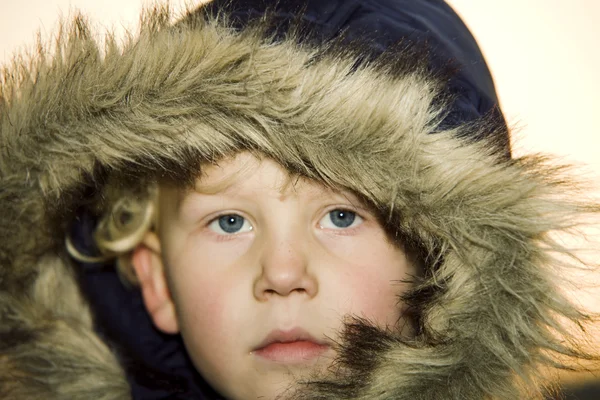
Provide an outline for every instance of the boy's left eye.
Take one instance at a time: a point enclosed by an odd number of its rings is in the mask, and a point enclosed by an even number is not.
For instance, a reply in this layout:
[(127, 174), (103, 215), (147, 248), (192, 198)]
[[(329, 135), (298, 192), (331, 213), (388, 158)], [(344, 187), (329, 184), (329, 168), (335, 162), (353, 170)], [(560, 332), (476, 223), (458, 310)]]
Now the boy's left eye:
[(237, 214), (230, 214), (226, 215), (223, 215), (214, 219), (209, 225), (209, 229), (217, 233), (227, 235), (245, 232), (252, 230), (252, 225), (243, 217)]
[(331, 211), (326, 215), (319, 221), (319, 225), (323, 228), (334, 229), (343, 229), (358, 225), (364, 220), (354, 212), (349, 210), (343, 209), (336, 209)]

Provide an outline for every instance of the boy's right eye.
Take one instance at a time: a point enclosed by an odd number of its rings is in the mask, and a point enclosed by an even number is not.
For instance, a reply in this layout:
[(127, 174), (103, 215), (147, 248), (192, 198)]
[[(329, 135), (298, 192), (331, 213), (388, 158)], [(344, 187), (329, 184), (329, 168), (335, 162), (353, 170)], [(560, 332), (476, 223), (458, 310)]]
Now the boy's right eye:
[(209, 229), (217, 233), (226, 235), (251, 231), (252, 227), (248, 221), (243, 217), (239, 215), (235, 214), (228, 214), (215, 218), (209, 225)]

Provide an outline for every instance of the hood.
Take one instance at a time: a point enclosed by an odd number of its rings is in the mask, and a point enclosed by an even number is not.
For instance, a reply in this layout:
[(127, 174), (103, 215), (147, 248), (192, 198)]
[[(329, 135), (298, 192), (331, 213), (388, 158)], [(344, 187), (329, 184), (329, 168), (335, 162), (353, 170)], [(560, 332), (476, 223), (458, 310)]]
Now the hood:
[(144, 17), (140, 34), (121, 45), (110, 36), (102, 48), (81, 17), (62, 30), (52, 54), (42, 46), (30, 59), (19, 59), (4, 72), (0, 94), (0, 395), (13, 399), (128, 399), (131, 395), (120, 354), (94, 327), (94, 318), (77, 278), (77, 266), (67, 255), (64, 243), (70, 224), (82, 208), (107, 197), (106, 181), (122, 186), (166, 176), (184, 180), (192, 178), (200, 162), (210, 161), (245, 150), (258, 151), (291, 171), (327, 185), (356, 192), (385, 216), (386, 228), (418, 253), (424, 268), (404, 300), (410, 304), (418, 328), (411, 340), (377, 329), (358, 319), (346, 326), (339, 362), (343, 372), (334, 378), (301, 386), (297, 399), (520, 399), (539, 395), (536, 383), (544, 366), (558, 365), (557, 356), (585, 357), (561, 329), (563, 321), (580, 321), (586, 317), (567, 302), (557, 287), (562, 255), (570, 252), (552, 239), (555, 232), (571, 229), (583, 214), (598, 212), (598, 207), (580, 201), (560, 167), (550, 167), (543, 157), (509, 159), (496, 138), (508, 135), (503, 121), (491, 115), (446, 129), (442, 123), (454, 96), (447, 91), (445, 75), (432, 72), (421, 49), (407, 45), (390, 56), (363, 63), (348, 48), (300, 46), (293, 35), (274, 39), (264, 22), (235, 31), (221, 18), (193, 18), (173, 26), (168, 12), (160, 8)]
[[(443, 123), (445, 127), (454, 126), (490, 113), (496, 113), (498, 118), (502, 118), (492, 77), (475, 39), (460, 18), (444, 0), (291, 0), (276, 2), (261, 0), (213, 0), (205, 6), (214, 15), (226, 12), (237, 26), (244, 26), (251, 20), (264, 16), (267, 10), (281, 32), (293, 19), (306, 27), (301, 32), (304, 38), (315, 43), (325, 43), (333, 40), (364, 43), (360, 57), (364, 59), (388, 51), (394, 52), (393, 48), (403, 44), (421, 45), (427, 53), (429, 68), (438, 71), (453, 71), (447, 77), (447, 91), (453, 95), (453, 100)], [(498, 137), (499, 141), (503, 139), (507, 154), (511, 151), (508, 136)]]

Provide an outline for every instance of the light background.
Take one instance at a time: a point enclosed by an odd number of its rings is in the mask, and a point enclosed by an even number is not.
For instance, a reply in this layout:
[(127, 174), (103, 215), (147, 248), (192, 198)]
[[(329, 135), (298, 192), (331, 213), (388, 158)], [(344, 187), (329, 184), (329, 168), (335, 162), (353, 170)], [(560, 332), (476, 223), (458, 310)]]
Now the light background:
[[(495, 79), (503, 110), (513, 129), (513, 145), (516, 155), (534, 152), (542, 152), (557, 155), (561, 161), (582, 165), (582, 174), (592, 182), (600, 183), (600, 0), (447, 0), (463, 18), (474, 34), (482, 48)], [(0, 0), (2, 12), (0, 16), (0, 63), (6, 63), (13, 52), (33, 44), (38, 28), (45, 38), (53, 31), (60, 16), (67, 16), (75, 7), (90, 16), (95, 24), (122, 33), (125, 27), (135, 30), (140, 9), (151, 2), (147, 0), (28, 0), (22, 1)], [(600, 311), (600, 289), (585, 294), (577, 293), (572, 295), (592, 309)], [(177, 11), (185, 3), (181, 0), (171, 1)], [(587, 283), (593, 278), (585, 277)]]

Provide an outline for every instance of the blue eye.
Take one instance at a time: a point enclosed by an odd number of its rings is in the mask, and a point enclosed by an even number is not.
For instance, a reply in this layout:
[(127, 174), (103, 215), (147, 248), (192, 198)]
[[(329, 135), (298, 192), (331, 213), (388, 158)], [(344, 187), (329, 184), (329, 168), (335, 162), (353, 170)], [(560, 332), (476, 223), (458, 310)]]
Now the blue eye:
[(246, 232), (252, 229), (252, 227), (248, 221), (243, 217), (239, 215), (235, 214), (229, 214), (218, 217), (209, 224), (209, 228), (214, 231), (218, 233), (225, 234), (233, 234), (242, 232)]
[(344, 209), (337, 209), (333, 210), (321, 219), (320, 224), (321, 227), (333, 229), (342, 229), (347, 228), (362, 222), (362, 218), (352, 211)]

